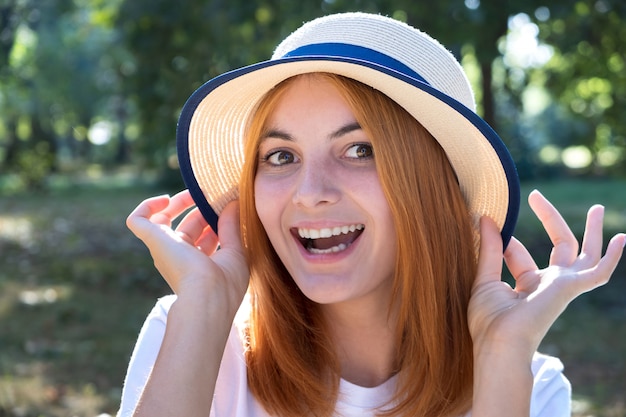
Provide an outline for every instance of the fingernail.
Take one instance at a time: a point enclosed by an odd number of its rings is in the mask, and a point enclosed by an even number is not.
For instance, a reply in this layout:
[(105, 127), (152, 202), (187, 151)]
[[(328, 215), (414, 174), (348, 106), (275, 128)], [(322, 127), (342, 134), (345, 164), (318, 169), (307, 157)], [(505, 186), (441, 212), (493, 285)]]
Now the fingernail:
[(545, 198), (541, 192), (537, 189), (533, 189), (528, 195), (528, 199), (530, 199), (533, 195), (537, 195), (544, 199), (546, 199)]

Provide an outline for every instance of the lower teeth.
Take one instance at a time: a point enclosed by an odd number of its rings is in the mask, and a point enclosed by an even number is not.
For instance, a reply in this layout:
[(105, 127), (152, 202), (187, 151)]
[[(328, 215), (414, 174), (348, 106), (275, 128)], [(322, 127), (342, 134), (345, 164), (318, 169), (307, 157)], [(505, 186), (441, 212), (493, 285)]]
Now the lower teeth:
[(342, 243), (340, 244), (327, 249), (319, 249), (311, 247), (307, 248), (310, 253), (317, 254), (325, 254), (336, 253), (345, 250), (347, 247), (347, 245)]

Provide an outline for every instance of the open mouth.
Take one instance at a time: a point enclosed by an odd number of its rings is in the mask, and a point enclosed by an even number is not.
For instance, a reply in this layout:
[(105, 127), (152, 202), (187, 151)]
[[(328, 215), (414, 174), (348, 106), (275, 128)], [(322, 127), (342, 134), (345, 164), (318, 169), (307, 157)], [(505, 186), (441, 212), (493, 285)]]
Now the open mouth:
[(313, 229), (302, 228), (292, 229), (292, 232), (307, 251), (314, 254), (321, 254), (338, 253), (348, 248), (360, 235), (364, 229), (364, 224), (354, 224), (331, 228)]

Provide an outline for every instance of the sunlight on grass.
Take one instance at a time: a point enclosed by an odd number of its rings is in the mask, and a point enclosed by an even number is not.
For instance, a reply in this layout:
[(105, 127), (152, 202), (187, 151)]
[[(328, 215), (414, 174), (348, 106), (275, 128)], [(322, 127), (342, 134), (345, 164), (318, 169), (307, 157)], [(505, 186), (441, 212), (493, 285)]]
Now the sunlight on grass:
[(42, 304), (51, 304), (69, 298), (71, 294), (71, 289), (67, 286), (62, 287), (46, 287), (24, 290), (20, 292), (19, 299), (21, 303), (30, 306), (34, 306)]
[(572, 398), (572, 416), (579, 417), (590, 417), (594, 414), (590, 414), (593, 407), (592, 403), (588, 400), (583, 398)]
[(572, 417), (621, 417), (626, 416), (626, 402), (618, 402), (611, 406), (606, 407), (599, 411), (597, 406), (594, 406), (593, 402), (587, 398), (583, 397), (575, 396), (572, 400)]
[(3, 240), (16, 243), (23, 247), (26, 247), (32, 244), (34, 240), (33, 235), (33, 231), (34, 229), (32, 220), (28, 217), (24, 216), (16, 216), (2, 215), (0, 218), (0, 240)]
[(49, 383), (41, 376), (42, 370), (35, 369), (45, 366), (40, 363), (20, 366), (21, 375), (6, 375), (0, 378), (0, 410), (9, 410), (15, 416), (30, 416), (34, 410), (39, 411), (41, 416), (60, 415), (65, 410), (72, 410), (74, 416), (94, 416), (102, 417), (110, 415), (98, 412), (109, 399), (98, 393), (92, 384), (87, 384), (77, 389), (70, 386), (56, 386)]
[(43, 406), (47, 401), (46, 387), (41, 377), (36, 375), (34, 376), (4, 375), (0, 380), (0, 409), (5, 410), (9, 410), (17, 416), (25, 414), (34, 407)]

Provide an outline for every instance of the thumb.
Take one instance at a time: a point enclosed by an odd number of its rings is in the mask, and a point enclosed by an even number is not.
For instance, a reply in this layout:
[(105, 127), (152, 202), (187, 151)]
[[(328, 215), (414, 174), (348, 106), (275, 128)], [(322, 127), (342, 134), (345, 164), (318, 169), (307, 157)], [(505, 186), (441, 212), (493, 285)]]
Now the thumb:
[(238, 201), (233, 201), (228, 204), (221, 213), (218, 224), (220, 248), (212, 257), (215, 262), (220, 266), (225, 273), (233, 279), (242, 280), (244, 287), (247, 286), (247, 281), (249, 277), (249, 270), (243, 250), (240, 229), (240, 213)]
[(239, 203), (236, 199), (236, 201), (229, 202), (222, 212), (218, 221), (218, 226), (220, 247), (223, 249), (231, 248), (241, 253), (242, 247), (240, 229), (240, 216)]
[(491, 281), (497, 281), (501, 280), (502, 271), (503, 249), (503, 245), (501, 236), (497, 226), (493, 220), (486, 216), (480, 218), (480, 249), (477, 268), (477, 275), (475, 285), (479, 285)]

